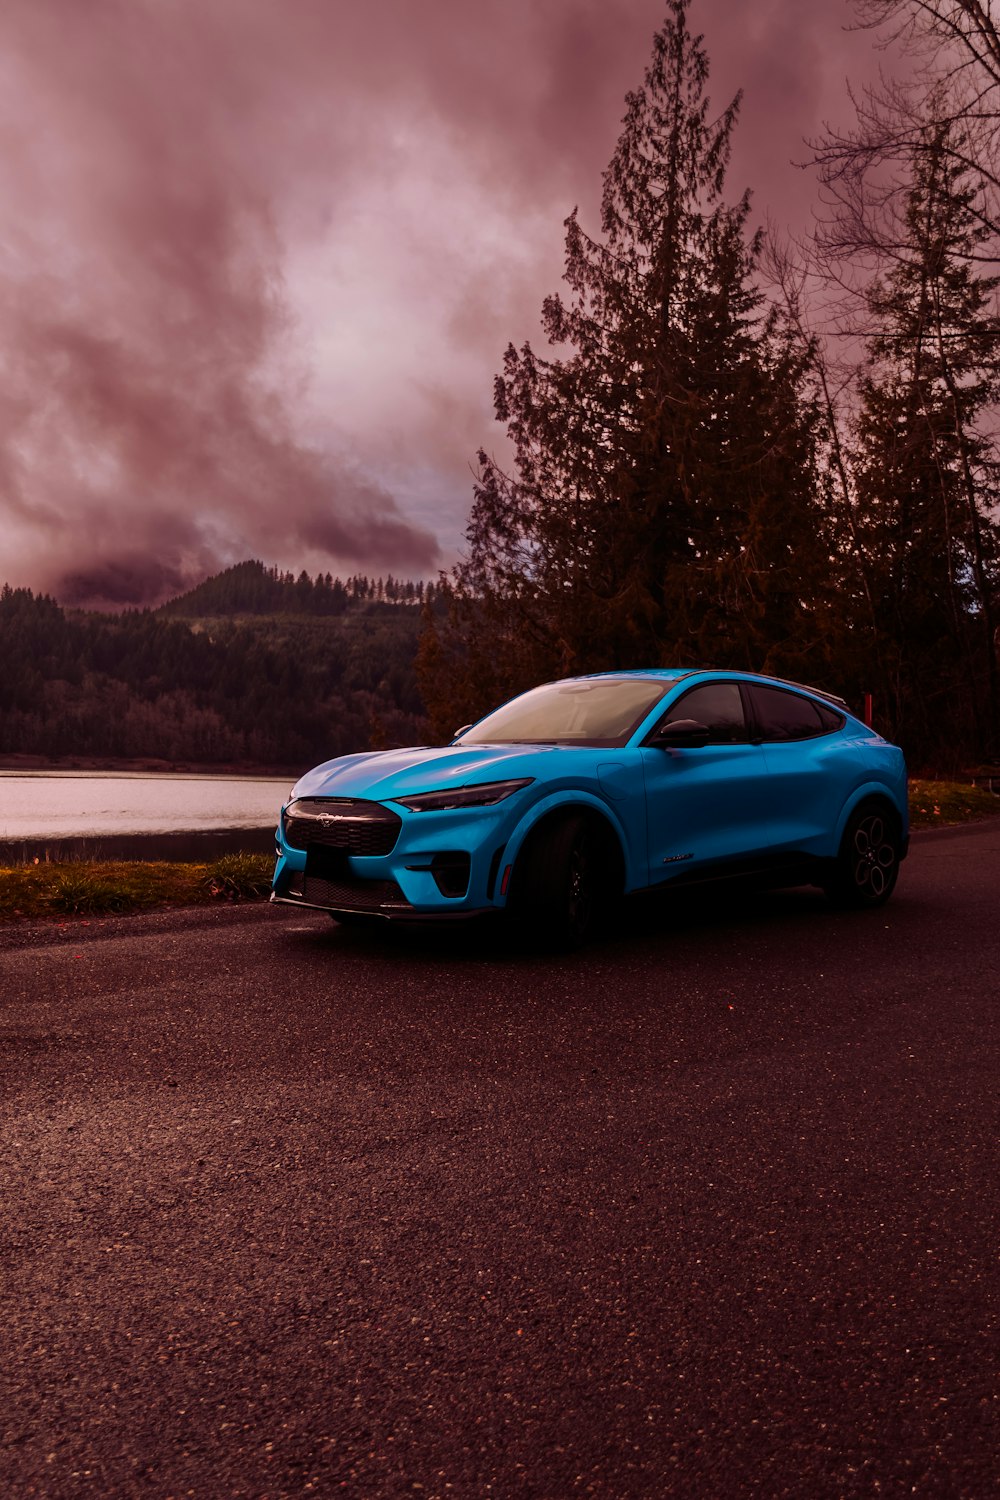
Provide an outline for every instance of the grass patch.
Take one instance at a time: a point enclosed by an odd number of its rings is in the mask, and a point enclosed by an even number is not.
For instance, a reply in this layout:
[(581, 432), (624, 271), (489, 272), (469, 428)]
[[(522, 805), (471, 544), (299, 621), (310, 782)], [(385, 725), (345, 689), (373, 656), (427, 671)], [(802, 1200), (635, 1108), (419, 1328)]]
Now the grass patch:
[(274, 859), (270, 856), (244, 852), (239, 852), (221, 857), (208, 867), (203, 881), (211, 897), (222, 897), (229, 900), (246, 899), (259, 899), (269, 894), (274, 866)]
[(1000, 814), (1000, 797), (982, 788), (960, 783), (914, 779), (909, 783), (909, 800), (911, 824), (916, 828), (975, 821)]
[(112, 861), (43, 863), (0, 869), (0, 919), (120, 915), (169, 905), (204, 905), (212, 902), (262, 899), (269, 891), (274, 859), (267, 854), (229, 854), (211, 863)]

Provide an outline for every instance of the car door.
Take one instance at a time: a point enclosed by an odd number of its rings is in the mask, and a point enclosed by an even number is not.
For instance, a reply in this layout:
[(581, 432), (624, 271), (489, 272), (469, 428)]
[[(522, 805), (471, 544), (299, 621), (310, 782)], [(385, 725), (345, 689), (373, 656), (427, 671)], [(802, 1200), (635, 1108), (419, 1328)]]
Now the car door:
[(738, 682), (721, 680), (693, 686), (670, 706), (655, 728), (685, 718), (707, 725), (710, 743), (700, 747), (658, 748), (647, 740), (641, 751), (645, 784), (650, 884), (721, 861), (743, 861), (762, 852), (768, 822), (762, 811), (767, 769), (761, 745), (751, 743)]
[(845, 718), (833, 708), (794, 692), (767, 683), (744, 684), (749, 699), (754, 736), (761, 740), (769, 777), (767, 801), (775, 849), (811, 853), (827, 852), (831, 828), (835, 828), (842, 806), (858, 777), (856, 755), (838, 732)]

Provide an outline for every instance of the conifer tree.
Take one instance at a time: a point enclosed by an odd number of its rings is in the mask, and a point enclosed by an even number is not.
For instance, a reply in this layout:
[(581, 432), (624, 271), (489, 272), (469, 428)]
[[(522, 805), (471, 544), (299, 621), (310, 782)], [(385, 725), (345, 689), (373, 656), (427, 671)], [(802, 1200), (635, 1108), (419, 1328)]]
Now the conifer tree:
[(516, 464), (509, 474), (483, 451), (468, 534), (468, 553), (453, 577), (450, 619), (423, 654), (424, 695), (440, 727), (544, 676), (628, 665), (712, 663), (813, 674), (820, 672), (824, 632), (816, 602), (825, 591), (824, 513), (816, 497), (813, 409), (803, 395), (804, 362), (752, 283), (760, 242), (748, 235), (749, 194), (729, 204), (722, 195), (739, 97), (713, 120), (707, 91), (708, 61), (702, 40), (687, 29), (688, 0), (669, 0), (642, 88), (628, 96), (621, 138), (604, 178), (601, 240), (588, 236), (575, 210), (566, 222), (566, 298), (551, 295), (543, 304), (543, 328), (557, 355), (544, 359), (528, 345), (508, 348), (495, 387), (495, 408), (513, 443)]
[(876, 656), (885, 726), (916, 756), (931, 763), (1000, 748), (995, 636), (998, 548), (996, 455), (987, 415), (1000, 393), (995, 295), (1000, 279), (976, 274), (976, 254), (986, 234), (952, 126), (929, 126), (912, 159), (912, 179), (905, 210), (903, 241), (891, 270), (871, 287), (866, 302), (877, 329), (869, 344), (869, 369), (863, 382), (855, 474), (860, 538), (876, 588)]

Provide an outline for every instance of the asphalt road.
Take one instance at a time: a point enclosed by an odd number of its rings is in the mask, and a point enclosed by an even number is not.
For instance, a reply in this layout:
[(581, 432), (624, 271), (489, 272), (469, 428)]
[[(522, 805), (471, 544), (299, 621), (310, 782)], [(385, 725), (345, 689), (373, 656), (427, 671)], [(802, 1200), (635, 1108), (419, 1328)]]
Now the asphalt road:
[(1000, 1494), (998, 1315), (1000, 1024), (1000, 823), (917, 837), (894, 901), (880, 914), (836, 914), (812, 891), (644, 905), (585, 955), (557, 958), (514, 948), (497, 928), (363, 935), (336, 928), (322, 915), (252, 907), (0, 934), (0, 1491), (5, 1497), (148, 1496), (690, 1497), (991, 1496)]

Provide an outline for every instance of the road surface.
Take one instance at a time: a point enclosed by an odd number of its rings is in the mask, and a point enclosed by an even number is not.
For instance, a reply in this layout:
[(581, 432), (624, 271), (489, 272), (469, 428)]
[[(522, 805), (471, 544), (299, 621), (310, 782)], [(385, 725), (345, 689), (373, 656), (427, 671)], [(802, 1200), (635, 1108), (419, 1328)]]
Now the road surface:
[(499, 928), (367, 935), (336, 928), (323, 915), (250, 906), (0, 933), (0, 1485), (3, 1496), (388, 1497), (692, 1497), (989, 1496), (1000, 1493), (998, 1351), (1000, 988), (1000, 823), (917, 836), (894, 900), (882, 913), (838, 914), (812, 891), (644, 904), (584, 955), (548, 956), (514, 946)]

